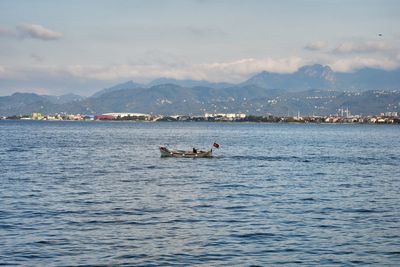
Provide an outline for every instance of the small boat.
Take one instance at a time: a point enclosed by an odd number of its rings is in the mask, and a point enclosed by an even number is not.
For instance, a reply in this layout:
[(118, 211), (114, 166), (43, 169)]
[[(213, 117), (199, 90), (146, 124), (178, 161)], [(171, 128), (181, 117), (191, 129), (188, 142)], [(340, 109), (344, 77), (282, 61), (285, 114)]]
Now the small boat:
[(171, 150), (165, 147), (161, 147), (163, 146), (159, 147), (161, 155), (161, 157), (167, 157), (186, 158), (208, 158), (212, 157), (212, 149), (208, 150), (209, 151), (196, 150), (194, 149), (189, 151), (179, 150)]

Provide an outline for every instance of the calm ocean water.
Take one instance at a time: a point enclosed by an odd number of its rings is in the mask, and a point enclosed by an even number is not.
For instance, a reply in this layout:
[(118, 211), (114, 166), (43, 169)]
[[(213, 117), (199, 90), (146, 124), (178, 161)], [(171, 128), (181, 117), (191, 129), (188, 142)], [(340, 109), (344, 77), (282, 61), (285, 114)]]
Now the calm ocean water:
[[(400, 266), (400, 141), (400, 127), (387, 125), (299, 125), (216, 123), (48, 122), (20, 121), (0, 121), (0, 265), (57, 266), (64, 265), (172, 265), (195, 266), (236, 265), (244, 266), (289, 265), (353, 265)], [(202, 149), (209, 148), (215, 140), (222, 146), (212, 159), (190, 159), (160, 158), (158, 148), (159, 144), (184, 149), (195, 147)]]

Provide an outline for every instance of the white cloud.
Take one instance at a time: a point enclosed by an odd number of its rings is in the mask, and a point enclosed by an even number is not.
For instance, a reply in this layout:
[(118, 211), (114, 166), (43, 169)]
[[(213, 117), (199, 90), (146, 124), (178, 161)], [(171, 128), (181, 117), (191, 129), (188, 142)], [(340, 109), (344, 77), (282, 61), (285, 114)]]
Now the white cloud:
[(17, 26), (17, 29), (21, 36), (21, 37), (26, 38), (30, 38), (44, 40), (44, 41), (55, 40), (62, 38), (62, 34), (46, 28), (40, 25), (32, 24), (22, 24)]
[(392, 70), (400, 67), (400, 61), (398, 60), (386, 58), (371, 58), (356, 57), (352, 58), (348, 58), (344, 59), (334, 60), (329, 64), (334, 71), (343, 72), (350, 72), (354, 70), (366, 67), (377, 68), (388, 70)]
[(173, 66), (169, 65), (155, 64), (131, 65), (93, 66), (74, 65), (61, 68), (52, 68), (53, 75), (69, 75), (72, 77), (83, 79), (92, 79), (102, 81), (108, 81), (128, 79), (144, 82), (161, 77), (166, 77), (178, 79), (183, 79), (206, 80), (217, 82), (240, 82), (259, 72), (264, 71), (279, 73), (291, 73), (296, 71), (301, 67), (307, 64), (320, 63), (330, 66), (335, 71), (344, 72), (348, 72), (365, 67), (379, 68), (387, 70), (392, 70), (400, 67), (400, 58), (378, 57), (354, 57), (341, 59), (335, 58), (327, 58), (323, 61), (315, 62), (308, 61), (299, 57), (291, 57), (287, 58), (275, 59), (270, 58), (260, 59), (248, 58), (227, 62), (218, 62), (198, 64), (186, 64)]
[(61, 66), (39, 65), (28, 67), (16, 67), (5, 69), (4, 67), (0, 68), (0, 78), (23, 81), (36, 80), (48, 81), (52, 80), (103, 81), (108, 82), (132, 79), (139, 82), (147, 82), (156, 78), (165, 77), (180, 79), (207, 80), (218, 82), (240, 82), (246, 79), (250, 76), (256, 73), (264, 70), (272, 72), (289, 73), (295, 71), (305, 63), (301, 58), (295, 57), (290, 58), (276, 59), (269, 58), (265, 59), (257, 59), (249, 58), (228, 62), (220, 62), (197, 64), (189, 64), (185, 63), (175, 66), (159, 64), (147, 64), (131, 65), (125, 64), (108, 66), (94, 65), (77, 65)]
[(161, 77), (167, 77), (179, 79), (210, 80), (208, 81), (233, 81), (238, 82), (244, 80), (250, 75), (264, 70), (272, 72), (287, 73), (296, 71), (305, 62), (300, 58), (295, 57), (275, 60), (271, 58), (260, 60), (250, 58), (229, 62), (220, 62), (177, 66), (151, 65), (147, 64), (143, 65), (128, 65), (100, 66), (90, 66), (74, 65), (66, 67), (62, 69), (53, 69), (57, 72), (63, 72), (72, 76), (86, 79), (107, 80), (130, 79), (146, 79), (148, 80)]
[[(247, 79), (252, 75), (265, 70), (270, 72), (285, 73), (295, 72), (299, 68), (307, 64), (316, 63), (315, 61), (311, 62), (298, 57), (291, 57), (287, 58), (275, 59), (270, 58), (260, 59), (248, 58), (227, 62), (218, 62), (198, 64), (186, 64), (173, 66), (160, 64), (141, 64), (133, 65), (125, 64), (108, 66), (94, 65), (83, 65), (53, 66), (40, 64), (35, 66), (27, 67), (10, 67), (0, 66), (0, 79), (5, 82), (14, 80), (14, 84), (21, 84), (28, 85), (33, 83), (36, 88), (45, 87), (51, 84), (55, 88), (62, 88), (68, 86), (75, 88), (78, 84), (81, 88), (90, 84), (96, 89), (103, 84), (111, 84), (126, 80), (133, 80), (139, 82), (148, 82), (156, 78), (165, 77), (180, 79), (207, 80), (217, 82), (241, 82)], [(339, 59), (336, 57), (331, 57), (317, 62), (329, 66), (335, 71), (344, 72), (348, 72), (365, 67), (381, 68), (388, 70), (394, 69), (400, 67), (400, 58), (358, 57)]]
[(328, 65), (335, 71), (342, 72), (349, 72), (366, 67), (382, 69), (388, 70), (392, 70), (400, 67), (400, 59), (398, 51), (399, 43), (392, 40), (390, 43), (388, 40), (360, 40), (354, 41), (343, 42), (339, 44), (334, 48), (320, 56), (318, 62)]
[(2, 78), (5, 73), (5, 68), (2, 66), (0, 66), (0, 78)]
[(340, 44), (335, 48), (331, 51), (334, 53), (346, 54), (347, 53), (366, 53), (385, 52), (389, 52), (393, 50), (393, 46), (388, 43), (381, 41), (366, 41), (364, 42), (345, 42)]
[(0, 65), (0, 81), (6, 79), (16, 79), (20, 78), (17, 73), (18, 72), (23, 72), (23, 70), (19, 70), (16, 72), (12, 70), (7, 67), (3, 66)]
[(15, 32), (13, 32), (13, 31), (6, 28), (0, 26), (0, 37), (15, 37)]
[(325, 49), (327, 46), (327, 44), (323, 41), (315, 41), (317, 42), (313, 42), (308, 44), (304, 47), (304, 49), (312, 51), (317, 51)]
[(296, 71), (304, 62), (301, 58), (297, 57), (289, 57), (291, 58), (274, 59), (270, 58), (262, 59), (254, 59), (252, 58), (242, 59), (235, 61), (218, 63), (220, 62), (213, 63), (209, 63), (198, 65), (193, 66), (194, 69), (203, 73), (209, 80), (220, 81), (222, 76), (227, 81), (232, 80), (239, 81), (247, 78), (249, 75), (266, 70), (265, 71), (275, 72), (282, 73), (288, 73)]

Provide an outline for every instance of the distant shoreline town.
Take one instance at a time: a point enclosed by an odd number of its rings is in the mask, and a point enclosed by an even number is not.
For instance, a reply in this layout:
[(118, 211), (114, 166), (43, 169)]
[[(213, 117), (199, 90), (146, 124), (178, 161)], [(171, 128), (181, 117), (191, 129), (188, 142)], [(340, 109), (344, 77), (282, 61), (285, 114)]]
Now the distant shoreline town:
[(149, 122), (176, 121), (212, 122), (246, 122), (269, 123), (335, 123), (372, 124), (400, 124), (400, 115), (396, 112), (390, 112), (382, 113), (378, 115), (370, 116), (351, 115), (347, 112), (340, 114), (325, 116), (300, 116), (300, 113), (296, 116), (282, 116), (268, 115), (264, 116), (248, 115), (241, 113), (206, 113), (202, 115), (195, 116), (191, 115), (157, 115), (137, 113), (107, 113), (99, 115), (64, 114), (60, 114), (48, 115), (35, 112), (29, 115), (17, 115), (5, 117), (0, 117), (0, 120), (24, 120), (47, 121), (126, 121)]

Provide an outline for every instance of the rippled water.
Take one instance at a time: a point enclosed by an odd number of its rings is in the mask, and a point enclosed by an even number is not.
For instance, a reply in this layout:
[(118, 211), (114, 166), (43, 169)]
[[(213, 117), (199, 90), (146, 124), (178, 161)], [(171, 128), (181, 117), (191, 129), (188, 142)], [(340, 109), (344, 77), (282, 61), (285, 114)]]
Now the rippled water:
[[(292, 125), (219, 123), (29, 122), (0, 121), (0, 264), (12, 265), (16, 264), (49, 266), (58, 265), (196, 265), (299, 265), (400, 265), (400, 177), (399, 173), (400, 151), (400, 130), (399, 126), (353, 125)], [(208, 148), (216, 140), (221, 146), (212, 159), (191, 159), (159, 158), (158, 144), (183, 149), (195, 146), (201, 149)]]

